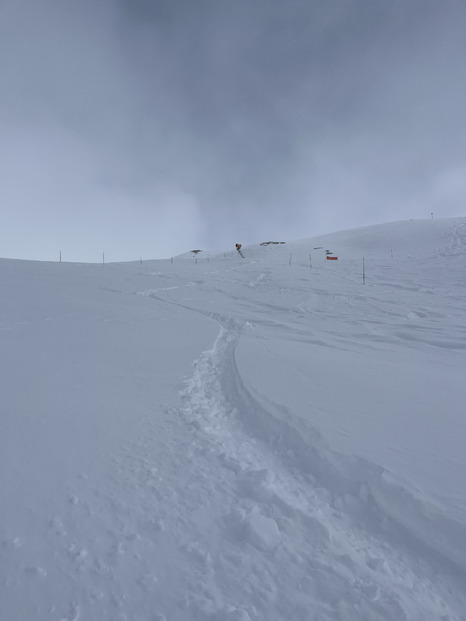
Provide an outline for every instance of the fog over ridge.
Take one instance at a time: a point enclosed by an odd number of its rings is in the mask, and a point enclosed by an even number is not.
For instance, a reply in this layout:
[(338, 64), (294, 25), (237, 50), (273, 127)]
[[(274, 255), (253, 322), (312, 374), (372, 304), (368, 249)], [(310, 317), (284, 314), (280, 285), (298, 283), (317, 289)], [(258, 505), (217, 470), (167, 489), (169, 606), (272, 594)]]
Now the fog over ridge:
[(69, 260), (98, 261), (103, 250), (113, 260), (168, 256), (195, 247), (215, 249), (277, 237), (290, 239), (397, 219), (464, 215), (466, 187), (464, 111), (465, 107), (466, 3), (459, 0), (396, 0), (392, 2), (355, 0), (265, 1), (105, 0), (101, 2), (6, 0), (0, 5), (0, 130), (1, 212), (0, 255), (22, 258), (54, 259), (61, 248)]

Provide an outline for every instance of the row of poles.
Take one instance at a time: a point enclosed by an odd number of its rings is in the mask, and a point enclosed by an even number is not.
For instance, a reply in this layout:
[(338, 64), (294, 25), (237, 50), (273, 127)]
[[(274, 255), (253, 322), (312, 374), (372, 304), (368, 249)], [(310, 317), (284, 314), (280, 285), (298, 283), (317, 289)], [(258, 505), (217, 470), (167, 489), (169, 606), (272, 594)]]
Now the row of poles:
[[(62, 263), (62, 252), (60, 249), (59, 256), (59, 262)], [(105, 264), (105, 254), (103, 251), (102, 256), (102, 264)], [(142, 258), (140, 258), (140, 262), (142, 265)], [(171, 261), (173, 262), (173, 258)]]
[[(59, 261), (61, 264), (62, 260), (62, 252), (60, 249), (59, 254)], [(105, 253), (102, 253), (102, 263), (105, 264)], [(141, 261), (142, 263), (142, 258)]]
[[(366, 284), (365, 267), (365, 259), (363, 256), (362, 263), (362, 276), (364, 286)], [(312, 268), (312, 258), (310, 253), (309, 256), (309, 263), (310, 261), (309, 267)], [(61, 264), (62, 260), (62, 252), (60, 249), (59, 256), (59, 261)], [(103, 251), (102, 256), (102, 264), (105, 264), (105, 254)], [(290, 252), (290, 257), (289, 262), (290, 266), (292, 263), (292, 255)], [(238, 251), (244, 259), (244, 257), (240, 251), (239, 249)], [(197, 255), (195, 258), (195, 262), (197, 265)], [(140, 262), (142, 265), (142, 258), (140, 258)], [(171, 258), (171, 263), (173, 263), (173, 258)]]

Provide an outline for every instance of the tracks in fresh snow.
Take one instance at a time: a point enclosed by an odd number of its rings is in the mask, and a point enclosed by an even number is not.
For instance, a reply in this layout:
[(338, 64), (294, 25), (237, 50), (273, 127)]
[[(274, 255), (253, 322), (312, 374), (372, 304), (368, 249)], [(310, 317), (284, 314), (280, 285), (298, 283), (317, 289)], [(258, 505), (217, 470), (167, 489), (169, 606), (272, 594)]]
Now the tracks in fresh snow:
[[(253, 398), (244, 385), (235, 361), (235, 348), (248, 326), (234, 319), (209, 313), (220, 325), (220, 333), (212, 349), (203, 353), (194, 365), (194, 372), (182, 394), (185, 416), (224, 468), (233, 473), (235, 481), (232, 491), (237, 497), (229, 500), (234, 509), (222, 518), (229, 534), (229, 548), (236, 548), (237, 571), (247, 568), (254, 574), (244, 581), (244, 590), (253, 591), (254, 610), (245, 611), (244, 616), (231, 618), (308, 619), (311, 612), (319, 619), (423, 621), (438, 619), (461, 621), (466, 601), (450, 593), (450, 581), (456, 579), (445, 569), (445, 558), (457, 560), (445, 534), (445, 541), (429, 549), (424, 542), (436, 532), (427, 516), (417, 521), (422, 512), (406, 491), (384, 481), (381, 469), (359, 460), (344, 460), (325, 449), (312, 429), (298, 426), (297, 421), (280, 419)], [(417, 526), (423, 531), (419, 540), (412, 532)], [(398, 509), (405, 519), (396, 520)], [(451, 592), (461, 593), (456, 585)], [(223, 586), (228, 591), (228, 580)]]

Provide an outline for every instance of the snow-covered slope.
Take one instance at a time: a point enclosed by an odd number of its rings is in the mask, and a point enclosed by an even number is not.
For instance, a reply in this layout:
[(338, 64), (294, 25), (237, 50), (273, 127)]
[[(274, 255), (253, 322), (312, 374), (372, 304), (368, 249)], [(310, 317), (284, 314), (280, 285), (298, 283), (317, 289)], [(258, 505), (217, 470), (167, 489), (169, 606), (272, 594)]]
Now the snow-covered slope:
[(394, 223), (293, 242), (243, 247), (244, 260), (236, 252), (188, 254), (165, 261), (101, 265), (61, 264), (0, 260), (0, 476), (2, 503), (0, 518), (0, 619), (7, 621), (149, 621), (232, 620), (457, 621), (466, 620), (466, 385), (466, 218)]

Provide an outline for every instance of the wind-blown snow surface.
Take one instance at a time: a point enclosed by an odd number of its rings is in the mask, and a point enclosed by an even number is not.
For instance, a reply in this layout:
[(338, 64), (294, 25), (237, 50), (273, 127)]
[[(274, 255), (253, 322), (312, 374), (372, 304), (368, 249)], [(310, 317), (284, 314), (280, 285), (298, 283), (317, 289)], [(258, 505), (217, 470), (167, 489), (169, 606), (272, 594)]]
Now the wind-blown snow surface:
[[(243, 259), (234, 251), (212, 257), (205, 253), (143, 263), (93, 265), (0, 261), (1, 416), (0, 619), (7, 621), (192, 621), (316, 620), (373, 621), (456, 621), (466, 619), (466, 218), (389, 224), (285, 244), (247, 247)], [(338, 261), (326, 261), (326, 250), (339, 257)], [(365, 260), (366, 284), (362, 282), (362, 256)]]

